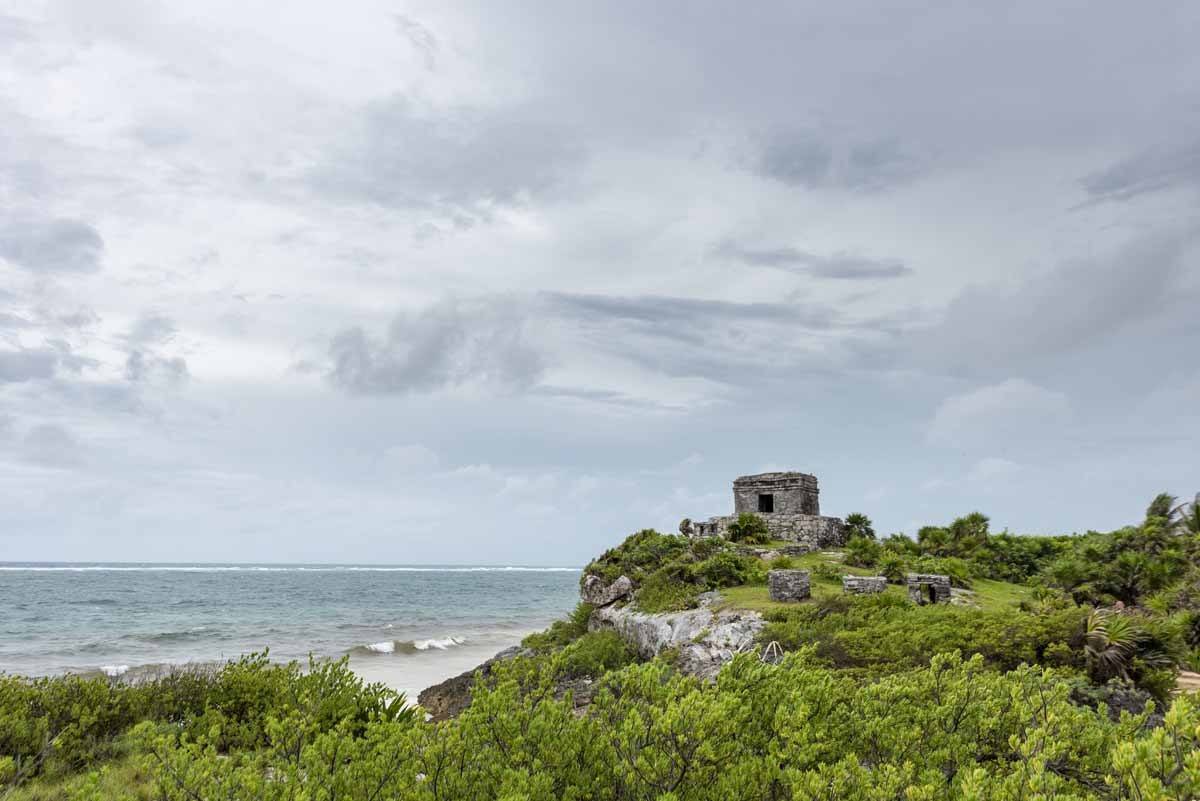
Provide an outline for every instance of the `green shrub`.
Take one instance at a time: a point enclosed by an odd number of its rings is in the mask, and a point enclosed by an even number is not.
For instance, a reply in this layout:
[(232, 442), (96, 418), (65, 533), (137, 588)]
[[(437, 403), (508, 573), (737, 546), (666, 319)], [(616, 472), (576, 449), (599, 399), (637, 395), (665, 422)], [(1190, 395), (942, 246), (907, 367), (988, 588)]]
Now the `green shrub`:
[(874, 566), (880, 557), (882, 550), (881, 546), (874, 540), (861, 536), (852, 536), (845, 546), (845, 563), (852, 566), (868, 567)]
[(647, 576), (665, 564), (689, 554), (691, 542), (688, 538), (677, 535), (664, 535), (652, 529), (646, 529), (633, 534), (618, 546), (607, 551), (585, 568), (580, 580), (581, 584), (588, 575), (596, 575), (608, 583), (625, 574), (637, 584), (642, 583)]
[(750, 513), (743, 513), (738, 516), (737, 520), (728, 526), (728, 534), (730, 541), (747, 544), (763, 544), (770, 541), (770, 533), (764, 520), (756, 514)]
[(149, 737), (162, 801), (271, 798), (486, 799), (628, 801), (721, 801), (732, 798), (865, 801), (888, 798), (965, 800), (1191, 798), (1200, 779), (1200, 708), (1192, 698), (1178, 698), (1159, 729), (1146, 726), (1146, 714), (1119, 720), (1071, 702), (1072, 684), (1059, 675), (1025, 667), (1005, 674), (986, 668), (983, 659), (944, 654), (933, 658), (928, 666), (866, 682), (819, 667), (808, 653), (798, 653), (770, 666), (747, 654), (734, 659), (713, 686), (678, 674), (661, 660), (610, 672), (586, 716), (552, 693), (531, 694), (510, 678), (477, 689), (472, 705), (456, 720), (435, 726), (406, 727), (374, 723), (362, 737), (335, 730), (291, 749), (272, 749), (241, 759), (225, 759), (201, 742), (180, 742), (166, 735)]
[(918, 556), (921, 552), (921, 547), (917, 542), (901, 533), (895, 533), (883, 539), (881, 544), (885, 552), (894, 553), (903, 557)]
[(522, 645), (537, 652), (544, 652), (568, 645), (587, 633), (589, 619), (594, 608), (591, 604), (580, 602), (566, 619), (554, 621), (546, 631), (530, 634), (522, 640)]
[(890, 583), (903, 583), (905, 575), (909, 571), (907, 562), (903, 556), (892, 551), (885, 551), (880, 556), (876, 565), (879, 574), (887, 578)]
[(615, 632), (609, 630), (586, 633), (569, 645), (555, 657), (554, 664), (556, 672), (560, 675), (571, 677), (598, 677), (609, 671), (625, 666), (636, 660), (636, 655), (621, 636)]
[(770, 560), (768, 564), (769, 569), (774, 570), (780, 570), (795, 569), (796, 563), (794, 559), (786, 555), (780, 555)]
[(1069, 663), (1077, 668), (1083, 664), (1082, 646), (1084, 610), (1074, 608), (1037, 615), (1008, 610), (990, 611), (947, 605), (919, 607), (896, 595), (853, 597), (840, 596), (841, 605), (799, 607), (772, 615), (760, 638), (763, 642), (776, 641), (789, 650), (812, 645), (817, 656), (840, 668), (868, 668), (890, 672), (927, 664), (931, 655), (957, 650), (965, 654), (978, 653), (992, 665), (1005, 669), (1043, 661), (1047, 650), (1054, 646), (1053, 654), (1061, 664), (1064, 659), (1060, 644), (1069, 644)]
[(970, 588), (973, 575), (973, 564), (965, 560), (954, 557), (940, 557), (922, 556), (910, 561), (911, 572), (946, 575), (949, 577), (953, 586), (961, 588)]
[(831, 564), (825, 562), (821, 562), (813, 566), (810, 571), (812, 579), (819, 581), (840, 583), (844, 572), (839, 566)]
[(729, 550), (729, 545), (727, 541), (719, 537), (705, 537), (692, 541), (691, 546), (691, 553), (696, 559), (703, 560), (720, 552)]
[(641, 610), (650, 613), (676, 611), (697, 607), (697, 597), (701, 591), (700, 587), (694, 584), (682, 582), (662, 571), (651, 575), (639, 588), (635, 597), (637, 607)]

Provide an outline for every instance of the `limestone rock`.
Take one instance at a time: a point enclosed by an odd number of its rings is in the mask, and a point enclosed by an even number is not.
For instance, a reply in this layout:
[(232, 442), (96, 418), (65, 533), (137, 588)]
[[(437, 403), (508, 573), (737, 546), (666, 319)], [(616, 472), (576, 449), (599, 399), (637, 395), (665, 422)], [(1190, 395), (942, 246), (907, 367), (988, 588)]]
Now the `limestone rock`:
[(590, 574), (584, 580), (581, 590), (581, 599), (585, 602), (597, 607), (606, 606), (630, 594), (633, 590), (633, 582), (628, 577), (623, 575), (616, 579), (611, 585), (605, 586), (603, 580), (596, 576)]
[(737, 653), (754, 649), (755, 638), (765, 624), (761, 616), (754, 612), (717, 612), (704, 608), (668, 613), (649, 614), (633, 610), (628, 607), (618, 608), (609, 606), (594, 611), (589, 622), (589, 631), (613, 629), (644, 659), (650, 659), (669, 648), (677, 648), (679, 652), (677, 666), (682, 672), (708, 679), (715, 678), (721, 667)]
[(806, 570), (783, 569), (768, 571), (768, 589), (770, 601), (790, 602), (803, 600), (809, 598), (811, 594), (810, 572)]
[(425, 689), (418, 694), (418, 702), (432, 721), (446, 720), (457, 716), (470, 705), (471, 698), (471, 689), (474, 683), (476, 671), (481, 671), (485, 677), (490, 675), (495, 664), (528, 653), (528, 650), (516, 645), (500, 652), (477, 667)]

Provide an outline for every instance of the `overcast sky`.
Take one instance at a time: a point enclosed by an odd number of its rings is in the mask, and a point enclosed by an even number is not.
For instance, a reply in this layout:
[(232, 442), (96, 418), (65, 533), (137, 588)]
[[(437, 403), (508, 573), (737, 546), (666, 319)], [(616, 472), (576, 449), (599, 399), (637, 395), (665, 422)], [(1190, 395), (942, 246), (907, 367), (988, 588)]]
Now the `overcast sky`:
[(1114, 528), (1137, 519), (1154, 493), (1200, 491), (1200, 4), (1193, 2), (820, 3), (542, 2), (6, 0), (0, 13), (0, 560), (277, 561), (577, 564), (636, 529), (729, 512), (733, 477), (774, 468), (817, 473), (824, 514), (868, 513), (883, 534), (981, 510), (1000, 528), (1031, 534)]

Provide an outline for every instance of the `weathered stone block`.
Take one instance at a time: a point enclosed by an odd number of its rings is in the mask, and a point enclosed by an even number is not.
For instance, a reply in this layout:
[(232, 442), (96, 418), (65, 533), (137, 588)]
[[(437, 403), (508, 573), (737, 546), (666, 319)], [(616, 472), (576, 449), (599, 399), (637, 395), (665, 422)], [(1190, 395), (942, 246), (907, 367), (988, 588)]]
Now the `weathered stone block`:
[(628, 596), (633, 591), (633, 582), (626, 576), (621, 576), (610, 585), (605, 586), (603, 580), (596, 576), (590, 575), (585, 578), (580, 591), (581, 599), (585, 602), (597, 607), (606, 606), (621, 598)]
[(768, 572), (768, 582), (769, 598), (773, 601), (791, 602), (809, 598), (811, 594), (811, 585), (810, 572), (805, 570), (785, 569), (787, 570), (772, 570)]
[(875, 594), (884, 592), (887, 587), (887, 577), (879, 576), (866, 577), (862, 576), (844, 575), (843, 580), (843, 592), (854, 594)]

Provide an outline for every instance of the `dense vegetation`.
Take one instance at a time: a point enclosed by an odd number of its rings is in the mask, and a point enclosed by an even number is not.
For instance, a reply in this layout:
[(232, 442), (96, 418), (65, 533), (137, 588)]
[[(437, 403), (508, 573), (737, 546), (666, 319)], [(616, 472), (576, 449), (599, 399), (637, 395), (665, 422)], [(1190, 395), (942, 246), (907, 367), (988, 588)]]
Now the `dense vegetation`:
[[(711, 685), (678, 673), (669, 653), (642, 664), (615, 632), (588, 632), (589, 605), (525, 640), (526, 656), (498, 664), (474, 689), (471, 705), (455, 720), (429, 724), (396, 693), (353, 676), (345, 662), (278, 665), (257, 654), (213, 671), (180, 671), (134, 686), (99, 677), (0, 678), (0, 797), (3, 801), (277, 799), (320, 801), (503, 799), (509, 801), (747, 799), (989, 799), (1187, 799), (1200, 797), (1200, 703), (1171, 691), (1178, 666), (1195, 666), (1200, 634), (1200, 508), (1160, 495), (1138, 526), (1058, 538), (991, 533), (987, 517), (977, 513), (919, 531), (917, 538), (878, 537), (864, 514), (850, 518), (855, 533), (844, 553), (778, 557), (753, 519), (742, 520), (737, 543), (639, 532), (586, 567), (607, 581), (626, 574), (639, 586), (632, 603), (649, 610), (693, 607), (705, 591), (718, 589), (729, 603), (752, 598), (769, 620), (760, 638), (787, 652), (778, 660), (740, 654)], [(962, 589), (959, 605), (917, 607), (897, 587), (876, 597), (848, 598), (837, 591), (841, 571), (877, 572), (897, 581), (908, 570), (949, 573)], [(813, 569), (814, 600), (786, 606), (765, 601), (766, 570), (792, 564)], [(582, 680), (595, 692), (586, 710), (577, 709), (569, 689)]]
[[(683, 801), (687, 799), (1141, 799), (1192, 798), (1200, 789), (1200, 710), (1190, 698), (1177, 699), (1159, 726), (1150, 726), (1149, 712), (1114, 719), (1071, 701), (1071, 682), (1055, 671), (1025, 666), (1004, 674), (987, 668), (982, 657), (937, 656), (928, 667), (901, 671), (868, 683), (824, 665), (810, 649), (801, 649), (774, 666), (744, 654), (725, 669), (714, 687), (680, 675), (662, 660), (610, 672), (586, 715), (575, 715), (570, 698), (555, 698), (552, 676), (545, 662), (515, 663), (499, 673), (457, 720), (431, 725), (377, 706), (377, 693), (356, 680), (343, 662), (323, 667), (315, 680), (258, 666), (236, 668), (243, 708), (205, 729), (200, 715), (171, 722), (150, 719), (123, 735), (124, 760), (66, 783), (18, 792), (15, 798), (145, 799), (363, 799), (556, 801), (566, 799)], [(298, 689), (294, 704), (278, 698), (276, 682), (283, 677)], [(113, 777), (140, 780), (133, 788), (113, 785)], [(68, 718), (80, 708), (58, 696)], [(139, 692), (147, 699), (159, 693), (157, 686)], [(6, 715), (21, 714), (22, 708), (5, 705)]]

